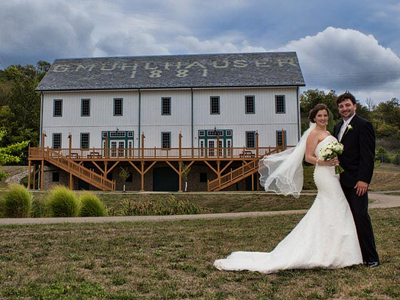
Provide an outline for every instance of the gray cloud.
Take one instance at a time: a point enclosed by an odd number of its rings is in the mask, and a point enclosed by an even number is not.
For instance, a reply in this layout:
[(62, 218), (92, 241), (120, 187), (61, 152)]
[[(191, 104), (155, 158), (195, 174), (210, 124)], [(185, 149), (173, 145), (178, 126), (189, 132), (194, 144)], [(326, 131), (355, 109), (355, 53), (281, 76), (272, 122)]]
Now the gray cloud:
[(40, 60), (52, 61), (56, 58), (75, 57), (205, 53), (250, 52), (261, 52), (273, 49), (281, 51), (297, 51), (308, 88), (344, 90), (349, 89), (358, 91), (360, 95), (371, 95), (381, 102), (400, 95), (399, 55), (400, 51), (400, 41), (395, 33), (400, 30), (400, 6), (397, 0), (391, 0), (354, 2), (307, 0), (270, 1), (258, 0), (203, 0), (146, 0), (14, 0), (3, 1), (0, 12), (0, 57), (3, 68), (11, 64), (34, 64)]
[(1, 48), (0, 53), (0, 57), (10, 57), (10, 64), (21, 64), (26, 63), (23, 58), (26, 57), (30, 59), (35, 58), (44, 60), (49, 58), (91, 55), (94, 49), (91, 34), (94, 26), (90, 19), (85, 15), (77, 11), (72, 10), (69, 6), (61, 1), (20, 1), (8, 1), (2, 4), (0, 12), (0, 42)]

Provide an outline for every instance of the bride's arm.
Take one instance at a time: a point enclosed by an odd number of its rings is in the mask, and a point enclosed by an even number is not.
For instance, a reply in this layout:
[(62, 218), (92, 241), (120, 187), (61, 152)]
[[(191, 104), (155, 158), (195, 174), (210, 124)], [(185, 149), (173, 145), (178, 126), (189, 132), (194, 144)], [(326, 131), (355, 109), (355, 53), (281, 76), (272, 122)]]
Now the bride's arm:
[(315, 131), (311, 131), (307, 139), (306, 146), (305, 160), (309, 163), (314, 165), (318, 164), (320, 166), (335, 166), (339, 164), (338, 159), (336, 158), (326, 161), (319, 159), (314, 155), (315, 149), (317, 146), (319, 141), (318, 137), (318, 133)]
[(314, 130), (312, 131), (311, 131), (308, 137), (306, 142), (306, 146), (305, 159), (308, 163), (316, 165), (318, 163), (323, 162), (316, 157), (315, 157), (314, 153), (315, 149), (318, 144), (318, 133)]

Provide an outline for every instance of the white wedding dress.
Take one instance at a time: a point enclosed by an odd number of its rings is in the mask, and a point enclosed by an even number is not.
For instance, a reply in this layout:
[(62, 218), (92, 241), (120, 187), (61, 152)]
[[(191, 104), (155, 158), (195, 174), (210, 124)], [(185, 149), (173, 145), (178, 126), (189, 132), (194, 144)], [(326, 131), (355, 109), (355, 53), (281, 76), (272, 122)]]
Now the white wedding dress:
[[(272, 252), (234, 252), (225, 259), (219, 259), (214, 262), (214, 266), (221, 270), (229, 270), (234, 271), (247, 270), (265, 273), (273, 273), (280, 270), (295, 269), (327, 268), (332, 269), (345, 267), (362, 263), (362, 257), (355, 226), (349, 205), (341, 188), (338, 177), (335, 173), (334, 167), (316, 166), (314, 173), (314, 181), (319, 191), (313, 204), (307, 213), (298, 224), (277, 246)], [(319, 152), (327, 143), (338, 140), (332, 136), (328, 136), (317, 145), (314, 154), (321, 159)], [(264, 233), (264, 238), (268, 238), (268, 233)]]

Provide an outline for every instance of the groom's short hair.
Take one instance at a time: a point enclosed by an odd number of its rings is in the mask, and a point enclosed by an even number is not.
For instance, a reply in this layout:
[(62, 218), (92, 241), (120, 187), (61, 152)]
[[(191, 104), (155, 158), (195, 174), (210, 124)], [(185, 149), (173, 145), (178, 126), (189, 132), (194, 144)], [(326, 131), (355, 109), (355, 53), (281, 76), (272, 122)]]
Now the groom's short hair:
[(338, 106), (339, 104), (347, 99), (350, 99), (351, 100), (353, 104), (357, 104), (356, 102), (356, 98), (348, 91), (346, 91), (346, 92), (338, 96), (337, 101), (336, 101)]

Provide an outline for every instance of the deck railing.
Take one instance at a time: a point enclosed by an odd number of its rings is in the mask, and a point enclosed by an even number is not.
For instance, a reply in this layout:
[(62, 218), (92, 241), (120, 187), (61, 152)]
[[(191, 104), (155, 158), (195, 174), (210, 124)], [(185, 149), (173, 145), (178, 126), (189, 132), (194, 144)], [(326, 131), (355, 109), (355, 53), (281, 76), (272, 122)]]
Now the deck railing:
[(29, 154), (29, 158), (41, 158), (43, 154), (42, 153), (49, 149), (54, 153), (56, 153), (67, 158), (82, 160), (86, 160), (121, 159), (205, 159), (238, 159), (249, 160), (249, 159), (262, 157), (281, 150), (282, 147), (267, 147), (249, 148), (241, 147), (219, 148), (148, 148), (115, 148), (111, 149), (99, 148), (81, 149), (83, 148), (66, 148), (52, 149), (47, 147), (45, 148), (30, 148)]
[(48, 148), (43, 149), (41, 148), (29, 148), (29, 157), (39, 157), (44, 159), (50, 162), (54, 165), (59, 167), (72, 174), (79, 178), (83, 179), (88, 182), (97, 187), (104, 190), (115, 190), (115, 183), (100, 175), (93, 171), (86, 168), (63, 155), (61, 152)]

